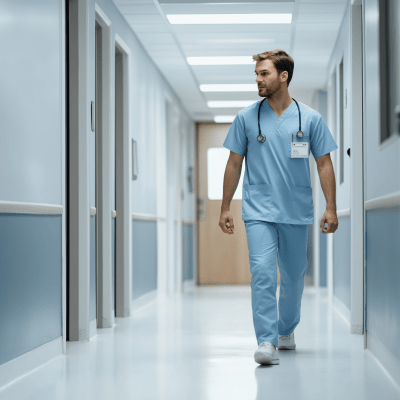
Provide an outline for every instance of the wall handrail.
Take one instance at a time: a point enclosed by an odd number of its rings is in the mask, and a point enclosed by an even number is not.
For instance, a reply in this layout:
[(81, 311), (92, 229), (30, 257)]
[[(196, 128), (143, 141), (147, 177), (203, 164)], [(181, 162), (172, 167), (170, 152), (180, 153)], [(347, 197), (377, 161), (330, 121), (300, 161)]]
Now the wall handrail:
[[(337, 217), (349, 216), (351, 211), (350, 212), (350, 208), (346, 208), (348, 209), (344, 209), (337, 211)], [(322, 216), (321, 217), (322, 219)]]
[[(373, 199), (368, 200), (364, 202), (364, 210), (370, 210), (400, 206), (400, 191), (396, 191), (386, 195), (377, 197)], [(337, 217), (347, 216), (350, 215), (350, 208), (337, 211)]]
[[(167, 221), (167, 218), (165, 217), (158, 216), (154, 214), (136, 213), (132, 213), (132, 219), (141, 220), (150, 220)], [(182, 224), (187, 225), (194, 225), (195, 223), (195, 221), (189, 220), (181, 220)], [(175, 219), (173, 223), (177, 223), (179, 221)]]
[(396, 191), (391, 193), (387, 195), (381, 196), (364, 202), (364, 209), (367, 210), (371, 210), (381, 208), (387, 208), (391, 207), (400, 206), (400, 191)]
[(0, 201), (0, 213), (7, 213), (28, 214), (51, 215), (62, 215), (63, 211), (63, 205), (46, 204), (38, 203), (16, 202), (12, 202)]
[(132, 213), (132, 219), (143, 220), (156, 220), (158, 219), (157, 215), (152, 214), (138, 213)]

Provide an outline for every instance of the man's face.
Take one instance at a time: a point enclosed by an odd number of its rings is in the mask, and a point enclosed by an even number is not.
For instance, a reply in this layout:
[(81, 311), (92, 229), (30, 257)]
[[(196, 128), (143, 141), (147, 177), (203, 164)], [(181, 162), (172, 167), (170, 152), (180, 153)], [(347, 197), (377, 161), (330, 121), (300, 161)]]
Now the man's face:
[[(281, 85), (286, 85), (286, 81), (281, 82), (277, 71), (272, 61), (270, 60), (261, 60), (257, 61), (255, 70), (256, 78), (256, 82), (258, 86), (258, 93), (260, 97), (264, 97), (269, 98), (273, 96), (277, 92), (281, 89)], [(284, 72), (281, 73), (281, 78), (283, 77)]]

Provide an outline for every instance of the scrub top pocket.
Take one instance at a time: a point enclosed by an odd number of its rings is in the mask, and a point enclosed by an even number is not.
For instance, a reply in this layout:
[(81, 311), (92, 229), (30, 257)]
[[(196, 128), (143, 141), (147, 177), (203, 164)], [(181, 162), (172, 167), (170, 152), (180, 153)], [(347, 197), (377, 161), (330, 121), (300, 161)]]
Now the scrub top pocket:
[(271, 186), (268, 182), (264, 184), (244, 185), (243, 188), (243, 198), (242, 203), (243, 219), (252, 219), (257, 218), (260, 216), (269, 216), (270, 212), (269, 206), (271, 203)]
[(288, 222), (291, 218), (291, 208), (292, 204), (290, 192), (286, 185), (275, 182), (273, 185), (269, 183), (253, 185), (247, 185), (243, 186), (244, 192), (242, 203), (243, 213), (243, 220), (249, 220), (253, 219), (262, 220), (269, 220), (273, 222)]
[(309, 219), (312, 220), (314, 215), (313, 203), (312, 198), (312, 187), (294, 186), (292, 189), (292, 218), (296, 219), (297, 216), (301, 216), (305, 219)]

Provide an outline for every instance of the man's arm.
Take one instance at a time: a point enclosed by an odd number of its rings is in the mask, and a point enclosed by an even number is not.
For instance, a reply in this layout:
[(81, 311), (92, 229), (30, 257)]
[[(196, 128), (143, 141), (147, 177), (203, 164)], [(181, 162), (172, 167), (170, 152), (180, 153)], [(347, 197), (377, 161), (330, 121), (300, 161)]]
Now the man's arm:
[(231, 151), (227, 164), (224, 176), (223, 189), (223, 197), (221, 209), (221, 214), (219, 222), (219, 225), (224, 233), (233, 234), (234, 230), (233, 218), (230, 212), (230, 204), (237, 187), (240, 178), (242, 166), (242, 162), (244, 157)]
[[(321, 220), (320, 229), (324, 234), (329, 233), (335, 232), (338, 226), (338, 222), (336, 212), (336, 187), (334, 171), (330, 155), (329, 153), (316, 159), (317, 167), (322, 189), (327, 203), (325, 212)], [(324, 227), (326, 221), (328, 224), (327, 230), (323, 231)]]

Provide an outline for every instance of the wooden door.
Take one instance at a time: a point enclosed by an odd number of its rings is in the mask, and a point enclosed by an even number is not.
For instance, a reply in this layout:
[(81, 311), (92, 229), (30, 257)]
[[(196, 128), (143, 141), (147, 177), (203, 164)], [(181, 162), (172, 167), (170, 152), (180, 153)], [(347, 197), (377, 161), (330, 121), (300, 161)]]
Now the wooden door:
[[(208, 194), (208, 181), (207, 160), (208, 148), (221, 148), (229, 154), (230, 150), (223, 148), (223, 143), (229, 130), (230, 124), (199, 123), (197, 127), (198, 177), (198, 251), (198, 284), (249, 284), (251, 279), (245, 226), (242, 220), (242, 201), (233, 199), (230, 208), (233, 218), (235, 230), (233, 235), (223, 233), (220, 227), (219, 222), (222, 200), (223, 177), (219, 169), (218, 183), (220, 180), (220, 200), (210, 200)], [(242, 173), (245, 167), (243, 162)]]
[[(246, 232), (244, 222), (242, 218), (242, 200), (233, 198), (230, 208), (233, 217), (235, 231), (233, 235), (223, 233), (219, 225), (222, 200), (223, 184), (223, 176), (226, 166), (225, 155), (227, 161), (230, 151), (222, 146), (230, 127), (230, 124), (201, 123), (197, 124), (198, 177), (197, 187), (198, 195), (198, 285), (215, 284), (250, 284), (251, 280)], [(215, 148), (223, 149), (227, 153), (222, 157), (223, 169), (218, 168), (214, 171), (207, 171), (208, 163), (212, 164), (208, 150)], [(218, 189), (221, 199), (209, 199), (209, 174), (214, 174), (213, 178), (217, 179)], [(241, 192), (242, 179), (245, 169), (245, 164), (243, 160), (242, 177), (235, 192)]]

